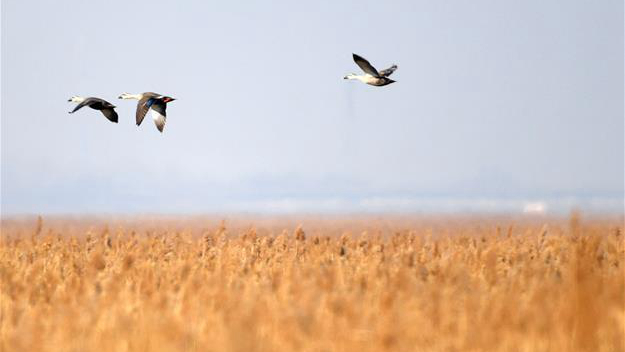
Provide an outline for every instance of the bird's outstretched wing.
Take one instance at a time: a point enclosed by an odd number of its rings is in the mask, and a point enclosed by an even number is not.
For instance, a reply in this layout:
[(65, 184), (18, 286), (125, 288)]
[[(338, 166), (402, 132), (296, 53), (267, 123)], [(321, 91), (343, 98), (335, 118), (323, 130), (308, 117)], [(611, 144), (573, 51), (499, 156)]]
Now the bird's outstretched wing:
[(150, 108), (150, 101), (153, 101), (154, 98), (148, 96), (144, 96), (137, 104), (136, 115), (136, 125), (139, 126), (142, 122), (146, 114)]
[(365, 59), (357, 54), (353, 54), (353, 59), (355, 62), (364, 72), (369, 74), (375, 77), (379, 77), (380, 75), (376, 69)]
[(397, 71), (398, 66), (396, 65), (392, 65), (392, 66), (388, 68), (378, 72), (381, 77), (387, 77), (391, 75), (396, 69)]
[(118, 121), (118, 115), (113, 108), (105, 108), (107, 109), (102, 109), (101, 111), (105, 117), (109, 120), (114, 123), (117, 123)]
[(77, 105), (76, 106), (73, 110), (69, 112), (71, 114), (77, 111), (85, 106), (87, 106), (93, 101), (89, 98), (87, 99), (86, 99)]
[(166, 106), (168, 105), (160, 100), (155, 100), (151, 106), (153, 119), (157, 128), (161, 133), (163, 132), (166, 120)]

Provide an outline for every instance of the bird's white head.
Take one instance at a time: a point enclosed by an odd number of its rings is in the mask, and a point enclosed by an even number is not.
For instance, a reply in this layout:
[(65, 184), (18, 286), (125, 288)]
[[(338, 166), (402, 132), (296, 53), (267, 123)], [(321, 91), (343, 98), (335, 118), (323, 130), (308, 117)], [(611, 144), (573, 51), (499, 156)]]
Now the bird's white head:
[(130, 99), (139, 100), (143, 97), (142, 96), (141, 94), (133, 94), (127, 93), (123, 93), (117, 98), (120, 99)]
[(69, 100), (68, 98), (68, 102), (80, 103), (84, 101), (85, 99), (84, 97), (76, 96), (72, 96)]
[(349, 74), (345, 76), (344, 75), (344, 79), (357, 79), (358, 76), (356, 74), (352, 73)]

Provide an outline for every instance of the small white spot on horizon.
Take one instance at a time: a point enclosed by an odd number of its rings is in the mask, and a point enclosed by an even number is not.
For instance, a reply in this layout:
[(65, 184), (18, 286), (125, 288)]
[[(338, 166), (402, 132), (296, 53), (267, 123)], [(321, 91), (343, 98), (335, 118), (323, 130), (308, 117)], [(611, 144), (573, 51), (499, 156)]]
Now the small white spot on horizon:
[(526, 203), (523, 209), (524, 214), (525, 213), (532, 214), (544, 214), (546, 211), (547, 207), (545, 203), (543, 202), (533, 202), (529, 203)]

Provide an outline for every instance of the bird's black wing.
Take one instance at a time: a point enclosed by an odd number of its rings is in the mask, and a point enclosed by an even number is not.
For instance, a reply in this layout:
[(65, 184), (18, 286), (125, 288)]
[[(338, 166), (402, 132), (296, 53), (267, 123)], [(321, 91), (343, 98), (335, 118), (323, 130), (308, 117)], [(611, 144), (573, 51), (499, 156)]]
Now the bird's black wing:
[(104, 108), (106, 109), (101, 109), (102, 114), (110, 121), (114, 123), (117, 123), (118, 121), (118, 115), (113, 108)]
[(108, 109), (112, 109), (116, 108), (116, 107), (107, 101), (99, 98), (91, 97), (92, 98), (87, 98), (90, 100), (89, 105), (92, 109), (99, 110)]
[(353, 54), (353, 58), (355, 62), (364, 72), (369, 74), (375, 77), (379, 77), (380, 75), (376, 69), (365, 59), (357, 54)]
[(77, 105), (76, 106), (73, 110), (69, 112), (71, 114), (77, 111), (85, 106), (88, 106), (93, 102), (91, 98), (87, 98), (82, 102)]
[(391, 75), (396, 69), (397, 71), (398, 66), (396, 65), (392, 65), (392, 66), (379, 72), (379, 75), (382, 77), (387, 77)]

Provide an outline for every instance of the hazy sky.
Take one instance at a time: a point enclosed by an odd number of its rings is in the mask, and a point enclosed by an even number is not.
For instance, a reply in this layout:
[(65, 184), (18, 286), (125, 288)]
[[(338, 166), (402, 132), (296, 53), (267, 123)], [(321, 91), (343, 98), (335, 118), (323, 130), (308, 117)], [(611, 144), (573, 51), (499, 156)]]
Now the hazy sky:
[[(203, 1), (34, 1), (2, 0), (1, 184), (3, 213), (281, 211), (361, 211), (520, 210), (525, 202), (546, 202), (553, 210), (573, 205), (623, 211), (624, 178), (623, 1), (401, 1), (273, 1), (269, 2)], [(117, 100), (119, 93), (153, 91), (179, 98), (168, 106), (168, 119), (164, 134), (158, 132), (149, 116), (139, 128), (134, 123), (135, 102)], [(379, 88), (341, 79), (345, 74), (360, 71), (351, 58), (352, 52), (362, 55), (380, 69), (395, 63), (400, 67), (393, 76), (397, 83)], [(110, 123), (98, 112), (87, 108), (69, 116), (74, 104), (66, 102), (71, 95), (98, 96), (118, 105), (119, 124)]]

